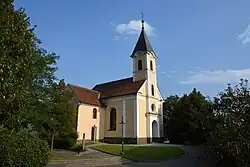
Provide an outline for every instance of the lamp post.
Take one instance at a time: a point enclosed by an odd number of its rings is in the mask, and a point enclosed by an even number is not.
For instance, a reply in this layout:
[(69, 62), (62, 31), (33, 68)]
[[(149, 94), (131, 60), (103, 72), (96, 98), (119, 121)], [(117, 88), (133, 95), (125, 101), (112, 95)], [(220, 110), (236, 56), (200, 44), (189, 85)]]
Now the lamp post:
[(125, 122), (123, 120), (123, 115), (122, 117), (122, 121), (120, 123), (122, 126), (122, 140), (121, 145), (122, 143), (122, 149), (121, 154), (124, 155), (124, 146), (123, 148), (124, 143), (123, 138), (124, 140), (123, 135), (123, 130), (124, 132), (123, 124), (125, 124)]
[[(51, 154), (53, 150), (54, 138), (54, 128), (52, 133), (51, 140), (51, 149), (50, 147), (51, 150)], [(53, 121), (53, 118), (50, 119)]]

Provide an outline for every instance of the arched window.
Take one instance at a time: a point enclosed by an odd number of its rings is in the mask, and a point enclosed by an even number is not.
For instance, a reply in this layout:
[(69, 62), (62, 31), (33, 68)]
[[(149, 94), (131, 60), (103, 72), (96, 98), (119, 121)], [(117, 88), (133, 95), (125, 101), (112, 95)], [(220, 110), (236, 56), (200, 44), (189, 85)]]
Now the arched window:
[(153, 104), (152, 103), (151, 108), (152, 112), (156, 111), (155, 110), (155, 105)]
[(150, 62), (150, 70), (153, 71), (153, 63), (151, 59)]
[(142, 70), (142, 60), (138, 60), (138, 70)]
[(95, 107), (93, 110), (93, 119), (97, 119), (97, 109)]
[(154, 85), (151, 85), (151, 88), (152, 96), (154, 96)]
[(116, 109), (114, 108), (112, 108), (110, 112), (110, 130), (114, 130), (115, 132), (116, 128)]

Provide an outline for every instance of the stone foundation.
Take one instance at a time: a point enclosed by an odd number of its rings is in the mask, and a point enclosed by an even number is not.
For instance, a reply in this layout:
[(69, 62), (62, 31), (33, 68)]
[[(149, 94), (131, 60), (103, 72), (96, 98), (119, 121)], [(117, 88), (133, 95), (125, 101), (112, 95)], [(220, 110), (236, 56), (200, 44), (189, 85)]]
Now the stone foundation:
[[(76, 144), (82, 144), (82, 140), (78, 140), (77, 139)], [(98, 140), (95, 141), (97, 142), (104, 142), (104, 140), (102, 139)], [(86, 140), (84, 141), (86, 142), (95, 142), (93, 141), (88, 139)]]
[(128, 138), (114, 137), (105, 137), (103, 140), (104, 143), (117, 144), (121, 144), (123, 140), (124, 144), (137, 144), (137, 142), (136, 138)]

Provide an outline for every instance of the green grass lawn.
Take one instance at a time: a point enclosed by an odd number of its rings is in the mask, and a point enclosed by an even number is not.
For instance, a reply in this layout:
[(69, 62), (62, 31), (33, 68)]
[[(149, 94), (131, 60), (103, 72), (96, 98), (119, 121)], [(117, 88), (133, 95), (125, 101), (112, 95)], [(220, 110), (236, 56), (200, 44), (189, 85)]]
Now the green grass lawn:
[[(167, 160), (170, 158), (178, 157), (184, 154), (184, 150), (180, 149), (182, 148), (166, 146), (161, 147), (145, 146), (124, 146), (124, 157), (131, 158), (129, 159), (141, 161), (146, 160)], [(114, 145), (102, 144), (104, 145), (100, 145), (92, 146), (92, 148), (105, 152), (117, 155), (120, 155), (121, 151), (121, 145)]]
[(94, 144), (98, 144), (100, 142), (92, 141), (86, 141), (85, 144), (86, 146)]

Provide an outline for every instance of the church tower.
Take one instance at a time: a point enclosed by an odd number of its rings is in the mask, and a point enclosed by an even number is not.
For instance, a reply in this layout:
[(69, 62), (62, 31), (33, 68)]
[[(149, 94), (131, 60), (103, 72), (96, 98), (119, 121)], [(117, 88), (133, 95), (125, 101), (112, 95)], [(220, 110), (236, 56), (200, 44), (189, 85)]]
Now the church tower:
[(131, 57), (133, 60), (133, 81), (146, 80), (147, 80), (148, 84), (148, 90), (151, 90), (151, 94), (150, 91), (147, 91), (149, 96), (154, 96), (155, 92), (155, 88), (157, 87), (156, 68), (156, 65), (157, 57), (150, 43), (146, 34), (144, 25), (144, 21), (142, 18), (141, 24), (142, 22), (142, 26), (139, 38), (133, 51)]
[(131, 57), (133, 60), (133, 81), (136, 82), (136, 81), (145, 80), (143, 87), (136, 97), (140, 98), (137, 103), (141, 109), (137, 109), (137, 114), (138, 120), (140, 125), (137, 126), (137, 138), (146, 138), (148, 143), (152, 142), (155, 139), (160, 139), (163, 135), (163, 99), (159, 90), (157, 83), (157, 74), (156, 67), (157, 57), (152, 47), (146, 34), (144, 24), (143, 18), (141, 22), (142, 23), (141, 30), (139, 38), (131, 55)]

